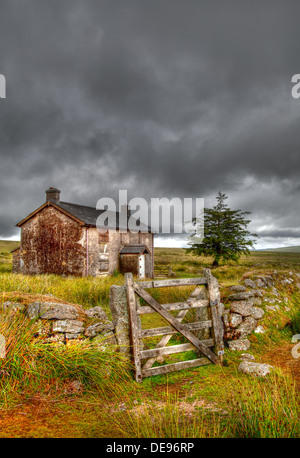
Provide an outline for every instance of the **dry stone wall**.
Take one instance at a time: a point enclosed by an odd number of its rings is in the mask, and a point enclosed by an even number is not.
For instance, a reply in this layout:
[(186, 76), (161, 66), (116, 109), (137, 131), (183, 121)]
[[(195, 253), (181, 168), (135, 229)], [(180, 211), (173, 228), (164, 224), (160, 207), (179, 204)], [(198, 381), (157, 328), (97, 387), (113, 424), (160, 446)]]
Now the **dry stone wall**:
[[(32, 302), (27, 305), (11, 301), (7, 301), (2, 304), (2, 310), (11, 312), (11, 314), (22, 313), (30, 319), (36, 321), (36, 336), (40, 336), (47, 342), (66, 343), (75, 339), (88, 339), (98, 344), (101, 350), (112, 344), (129, 359), (130, 355), (130, 340), (126, 290), (125, 286), (112, 286), (110, 290), (110, 309), (112, 320), (110, 321), (107, 315), (101, 307), (97, 306), (86, 310), (81, 305), (54, 302), (54, 298), (49, 300)], [(285, 295), (287, 288), (300, 288), (300, 274), (290, 273), (283, 275), (275, 271), (269, 275), (256, 275), (242, 280), (239, 284), (222, 289), (222, 302), (218, 310), (222, 318), (224, 329), (224, 342), (231, 351), (248, 351), (251, 346), (251, 335), (269, 331), (263, 321), (266, 314), (275, 314), (283, 309), (286, 313), (290, 310), (287, 297)], [(259, 371), (257, 364), (248, 356), (239, 369), (245, 372)]]
[(249, 338), (252, 333), (263, 333), (267, 331), (263, 323), (263, 319), (266, 313), (279, 311), (283, 306), (285, 311), (289, 311), (288, 300), (281, 291), (288, 285), (294, 285), (300, 289), (299, 275), (292, 272), (285, 274), (279, 274), (275, 271), (269, 275), (256, 275), (252, 278), (247, 278), (241, 282), (241, 284), (232, 286), (223, 291), (223, 295), (226, 303), (222, 316), (224, 327), (224, 340), (231, 351), (247, 351), (251, 345)]
[(99, 305), (90, 309), (86, 310), (80, 305), (61, 303), (36, 301), (26, 305), (15, 302), (7, 301), (2, 304), (2, 310), (13, 313), (20, 312), (24, 313), (30, 320), (34, 320), (37, 324), (37, 329), (36, 336), (44, 337), (45, 342), (58, 342), (65, 343), (69, 340), (80, 339), (90, 339), (104, 347), (109, 344), (116, 344), (113, 324), (108, 318), (106, 314)]

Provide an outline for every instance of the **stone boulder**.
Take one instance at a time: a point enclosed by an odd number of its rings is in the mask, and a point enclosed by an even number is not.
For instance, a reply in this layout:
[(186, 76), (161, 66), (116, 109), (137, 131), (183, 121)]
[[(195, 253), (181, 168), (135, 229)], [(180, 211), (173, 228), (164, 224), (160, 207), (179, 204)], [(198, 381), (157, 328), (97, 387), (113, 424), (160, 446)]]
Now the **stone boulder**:
[(42, 319), (52, 319), (63, 320), (67, 319), (71, 320), (75, 320), (79, 317), (79, 312), (75, 306), (67, 304), (53, 303), (49, 302), (49, 303), (44, 302), (40, 304), (39, 313), (39, 317)]
[(263, 364), (249, 361), (245, 361), (241, 362), (237, 370), (246, 374), (251, 375), (262, 377), (264, 377), (270, 374), (271, 370), (273, 367), (267, 364)]
[(252, 292), (241, 292), (233, 294), (232, 293), (229, 297), (229, 300), (236, 301), (243, 301), (249, 299), (249, 298), (254, 296), (254, 292), (250, 291)]
[(261, 325), (259, 325), (255, 328), (254, 332), (260, 334), (264, 333), (266, 332), (265, 328)]
[(108, 321), (108, 318), (106, 314), (103, 309), (99, 306), (96, 306), (84, 311), (88, 318), (99, 318), (99, 319), (104, 321)]
[(254, 361), (255, 359), (255, 358), (252, 354), (246, 353), (244, 353), (240, 355), (240, 359), (243, 361)]
[(258, 278), (256, 281), (256, 283), (257, 287), (261, 288), (265, 288), (266, 286), (266, 285), (262, 278)]
[(244, 282), (244, 285), (249, 288), (256, 289), (257, 286), (254, 281), (250, 279), (246, 279)]
[(230, 291), (235, 292), (244, 292), (246, 291), (246, 287), (242, 285), (233, 285), (235, 286), (231, 286), (230, 289), (229, 287)]
[(92, 338), (96, 336), (101, 333), (105, 333), (109, 331), (112, 331), (114, 328), (113, 324), (109, 321), (100, 321), (98, 322), (93, 324), (87, 327), (84, 334), (85, 334), (86, 337), (90, 337)]
[(264, 315), (264, 310), (262, 308), (254, 306), (254, 307), (251, 308), (250, 315), (256, 320), (257, 320), (261, 319)]
[(242, 316), (246, 317), (251, 315), (251, 311), (253, 306), (253, 303), (250, 301), (236, 301), (231, 304), (231, 312), (236, 313), (234, 314), (239, 314)]
[(84, 331), (83, 322), (81, 321), (75, 320), (71, 320), (65, 319), (67, 320), (57, 320), (53, 322), (52, 328), (52, 332), (57, 333), (55, 332), (78, 334)]
[(257, 325), (257, 320), (256, 320), (251, 316), (247, 317), (245, 319), (239, 327), (238, 330), (240, 333), (240, 335), (242, 338), (247, 336), (253, 332)]
[(30, 303), (27, 308), (26, 313), (27, 317), (32, 320), (37, 319), (39, 316), (40, 304), (41, 303), (37, 301), (37, 302)]
[(236, 339), (238, 340), (233, 340), (228, 342), (228, 347), (229, 345), (230, 350), (237, 351), (247, 351), (250, 347), (251, 345), (249, 340), (247, 339)]
[(2, 304), (3, 310), (8, 311), (14, 312), (23, 311), (25, 308), (26, 307), (22, 304), (17, 302), (7, 301)]
[(241, 315), (236, 313), (230, 313), (229, 318), (228, 317), (229, 326), (236, 328), (242, 323), (243, 319)]

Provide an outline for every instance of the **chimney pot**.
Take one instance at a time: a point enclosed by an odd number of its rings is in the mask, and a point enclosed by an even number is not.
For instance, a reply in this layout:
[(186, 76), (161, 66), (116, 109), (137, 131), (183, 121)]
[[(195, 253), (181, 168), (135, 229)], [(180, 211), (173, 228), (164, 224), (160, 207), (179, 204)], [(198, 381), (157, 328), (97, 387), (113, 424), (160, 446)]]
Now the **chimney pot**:
[(51, 187), (48, 187), (50, 188), (46, 190), (46, 202), (50, 200), (57, 201), (59, 202), (60, 200), (60, 193), (61, 191), (55, 188)]

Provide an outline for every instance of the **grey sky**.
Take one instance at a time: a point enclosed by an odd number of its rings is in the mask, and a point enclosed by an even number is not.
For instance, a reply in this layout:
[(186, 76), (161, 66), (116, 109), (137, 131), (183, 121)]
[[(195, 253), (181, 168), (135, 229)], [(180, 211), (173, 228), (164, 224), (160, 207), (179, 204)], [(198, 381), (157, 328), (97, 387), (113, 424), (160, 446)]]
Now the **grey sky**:
[(218, 190), (228, 193), (230, 206), (252, 211), (251, 229), (261, 234), (260, 246), (300, 245), (299, 215), (300, 211), (299, 159), (300, 147), (300, 100), (291, 97), (291, 76), (300, 71), (299, 34), (300, 4), (296, 1), (268, 1), (120, 0), (59, 0), (2, 0), (0, 10), (0, 73), (5, 75), (7, 83), (7, 99), (0, 99), (0, 239), (18, 234), (15, 224), (44, 201), (44, 190), (52, 185), (62, 190), (62, 200), (92, 205), (102, 196), (117, 197), (118, 189), (128, 189), (129, 197), (205, 197), (207, 206), (213, 204)]

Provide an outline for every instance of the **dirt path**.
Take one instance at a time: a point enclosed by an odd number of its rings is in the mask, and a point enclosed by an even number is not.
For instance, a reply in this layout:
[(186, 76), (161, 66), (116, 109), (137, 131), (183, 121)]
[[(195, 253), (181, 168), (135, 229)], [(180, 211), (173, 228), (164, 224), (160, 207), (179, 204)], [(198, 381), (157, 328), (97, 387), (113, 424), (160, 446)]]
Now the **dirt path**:
[(78, 396), (56, 402), (55, 400), (51, 401), (33, 400), (8, 411), (0, 412), (0, 438), (75, 438), (98, 437), (113, 437), (114, 432), (111, 430), (107, 413), (107, 406), (95, 406), (93, 400), (85, 397)]
[(69, 437), (77, 437), (75, 425), (72, 422), (68, 416), (63, 410), (52, 403), (30, 402), (30, 403), (17, 407), (7, 412), (0, 413), (0, 438), (6, 438), (10, 437), (19, 438), (35, 438), (40, 437), (44, 438), (55, 437), (60, 437), (64, 438)]
[(296, 382), (298, 389), (300, 389), (300, 358), (296, 359), (293, 357), (291, 352), (295, 344), (289, 344), (275, 349), (264, 354), (261, 358), (263, 362), (267, 363), (279, 368), (286, 374), (292, 375)]

